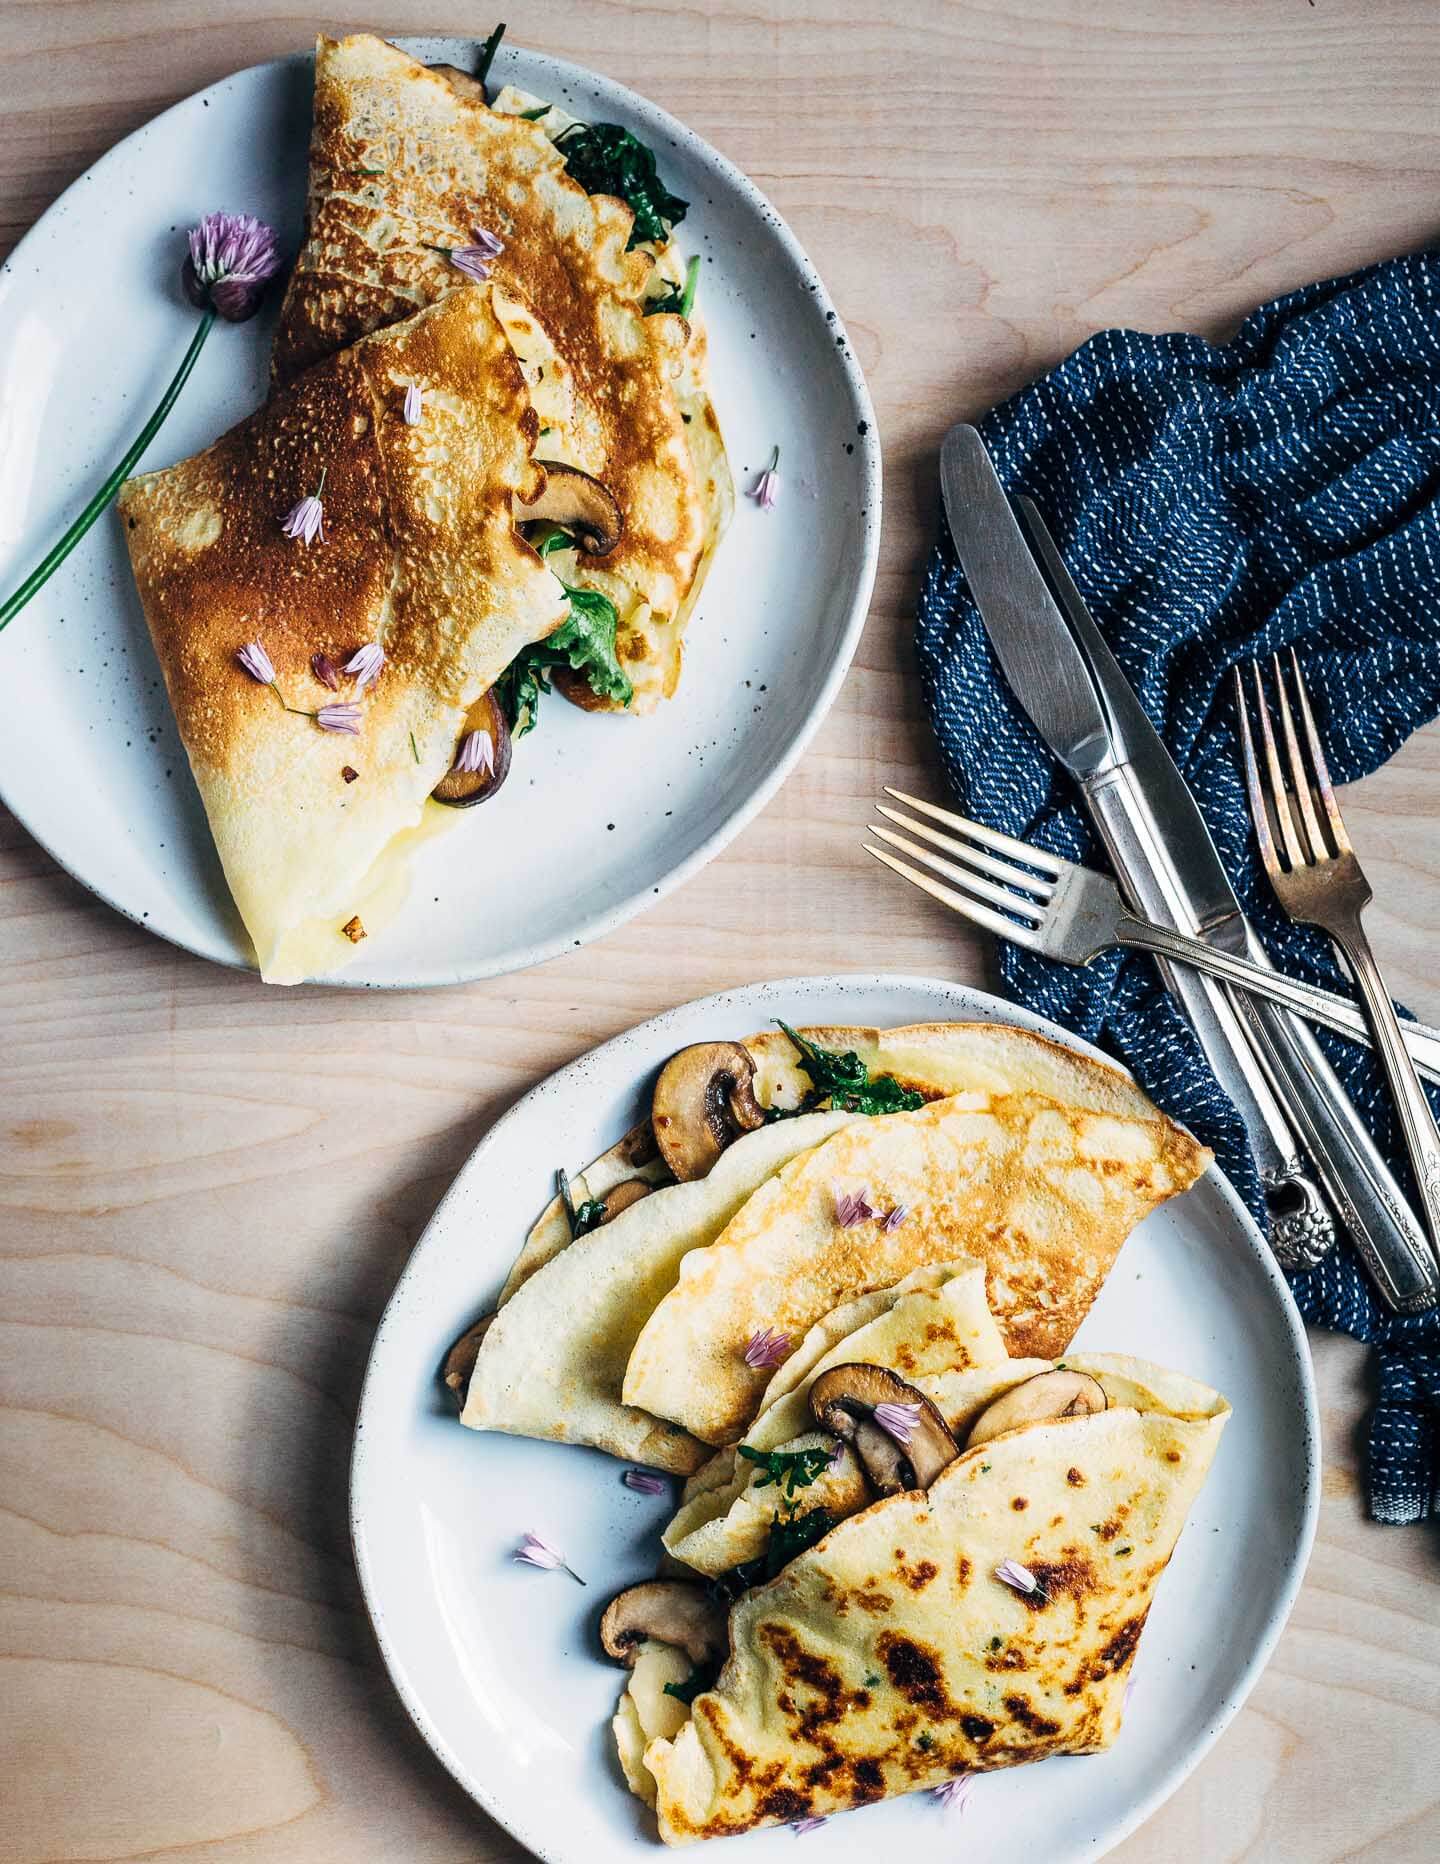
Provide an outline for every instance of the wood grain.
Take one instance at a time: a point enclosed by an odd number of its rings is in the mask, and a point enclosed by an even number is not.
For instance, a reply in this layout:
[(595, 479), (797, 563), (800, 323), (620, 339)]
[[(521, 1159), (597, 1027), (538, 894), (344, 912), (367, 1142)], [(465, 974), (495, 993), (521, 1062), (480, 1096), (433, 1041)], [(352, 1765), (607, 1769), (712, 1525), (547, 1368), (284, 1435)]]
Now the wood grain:
[[(899, 900), (856, 852), (857, 832), (880, 781), (932, 782), (907, 641), (919, 562), (934, 523), (934, 451), (947, 422), (982, 410), (1110, 321), (1219, 334), (1267, 294), (1425, 241), (1440, 219), (1440, 37), (1432, 0), (931, 0), (555, 0), (508, 8), (514, 38), (588, 62), (658, 99), (734, 158), (777, 202), (826, 275), (869, 375), (886, 443), (887, 527), (874, 611), (842, 700), (797, 774), (734, 849), (636, 925), (528, 976), (431, 995), (272, 992), (149, 940), (88, 897), (0, 813), (0, 1853), (6, 1864), (167, 1856), (250, 1864), (511, 1859), (522, 1854), (465, 1801), (415, 1739), (374, 1657), (349, 1561), (344, 1492), (350, 1423), (370, 1333), (388, 1289), (447, 1181), (489, 1121), (540, 1075), (632, 1022), (698, 992), (767, 975), (876, 968), (983, 979), (986, 954), (939, 914)], [(1382, 1530), (1363, 1519), (1357, 1471), (1369, 1383), (1362, 1349), (1316, 1337), (1327, 1443), (1319, 1546), (1291, 1626), (1246, 1709), (1183, 1790), (1116, 1854), (1130, 1863), (1433, 1858), (1440, 1731), (1440, 1597), (1432, 1529)], [(180, 0), (15, 0), (0, 13), (0, 238), (8, 243), (112, 141), (201, 83), (306, 42), (317, 25), (483, 32), (474, 9), (403, 3), (310, 15), (244, 0), (202, 10)], [(1380, 891), (1376, 938), (1398, 988), (1440, 1020), (1432, 929), (1440, 915), (1440, 734), (1430, 730), (1346, 802), (1353, 832)]]

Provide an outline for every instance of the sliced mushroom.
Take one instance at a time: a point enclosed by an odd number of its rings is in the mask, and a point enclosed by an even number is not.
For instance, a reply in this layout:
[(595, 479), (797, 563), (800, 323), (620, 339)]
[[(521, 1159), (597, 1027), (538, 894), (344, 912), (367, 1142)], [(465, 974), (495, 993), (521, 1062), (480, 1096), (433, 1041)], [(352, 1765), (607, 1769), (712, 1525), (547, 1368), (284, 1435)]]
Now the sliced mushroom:
[(631, 1587), (616, 1596), (605, 1609), (600, 1626), (601, 1641), (606, 1653), (627, 1667), (633, 1667), (640, 1644), (649, 1638), (683, 1649), (695, 1666), (720, 1659), (728, 1647), (725, 1615), (704, 1587), (681, 1580), (655, 1580)]
[[(890, 1369), (859, 1363), (836, 1366), (816, 1379), (810, 1390), (810, 1406), (817, 1423), (851, 1443), (873, 1484), (882, 1495), (927, 1488), (940, 1471), (959, 1456), (959, 1448), (932, 1402)], [(874, 1419), (875, 1409), (883, 1404), (919, 1407), (908, 1443), (903, 1443)]]
[(652, 1127), (661, 1152), (675, 1179), (684, 1182), (706, 1177), (724, 1149), (742, 1132), (753, 1130), (764, 1124), (764, 1112), (753, 1095), (755, 1064), (747, 1049), (735, 1042), (716, 1042), (687, 1046), (669, 1060), (657, 1078), (652, 1105)]
[(472, 732), (486, 732), (490, 737), (492, 749), (492, 769), (469, 771), (453, 766), (431, 791), (434, 800), (451, 807), (469, 807), (492, 797), (504, 782), (510, 770), (512, 755), (511, 735), (504, 711), (492, 688), (482, 695), (467, 712), (456, 753), (458, 759), (466, 740)]
[(611, 1221), (623, 1211), (650, 1194), (656, 1188), (637, 1177), (622, 1181), (614, 1186), (599, 1199), (604, 1211), (599, 1227)]
[(485, 1315), (471, 1326), (456, 1340), (447, 1353), (441, 1367), (441, 1378), (459, 1408), (463, 1408), (470, 1378), (474, 1369), (482, 1341), (493, 1320), (494, 1315)]
[(451, 64), (436, 64), (428, 68), (438, 76), (446, 80), (459, 96), (482, 103), (486, 101), (484, 85), (472, 75)]
[(1103, 1387), (1091, 1375), (1067, 1369), (1057, 1369), (1033, 1376), (1010, 1389), (984, 1409), (973, 1422), (966, 1440), (967, 1450), (1021, 1426), (1054, 1419), (1104, 1412), (1109, 1404)]
[(534, 502), (517, 504), (516, 515), (521, 521), (544, 520), (574, 530), (584, 554), (604, 557), (618, 544), (623, 528), (623, 517), (617, 502), (601, 481), (573, 466), (554, 461), (536, 460), (546, 474), (546, 484)]

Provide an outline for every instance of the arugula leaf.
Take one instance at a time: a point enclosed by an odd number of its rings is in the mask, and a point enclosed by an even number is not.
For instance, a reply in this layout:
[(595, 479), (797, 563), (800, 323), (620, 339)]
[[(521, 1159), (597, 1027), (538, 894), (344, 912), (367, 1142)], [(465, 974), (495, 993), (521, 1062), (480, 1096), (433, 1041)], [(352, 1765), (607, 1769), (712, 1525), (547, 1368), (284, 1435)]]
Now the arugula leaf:
[(591, 194), (609, 194), (627, 202), (635, 216), (627, 250), (647, 241), (661, 244), (668, 236), (668, 230), (685, 218), (689, 203), (669, 192), (659, 178), (653, 152), (623, 127), (612, 123), (576, 124), (567, 127), (555, 141), (573, 178)]
[(745, 1592), (776, 1577), (791, 1560), (818, 1542), (837, 1522), (825, 1509), (814, 1509), (801, 1514), (792, 1513), (775, 1519), (765, 1554), (717, 1576), (710, 1584), (709, 1591), (719, 1604), (728, 1605)]
[(647, 301), (643, 311), (646, 316), (662, 313), (675, 313), (688, 318), (693, 308), (700, 267), (700, 257), (697, 253), (689, 260), (683, 285), (672, 288), (660, 297)]
[(756, 1464), (763, 1472), (754, 1485), (759, 1488), (777, 1484), (786, 1500), (793, 1502), (799, 1489), (808, 1487), (822, 1475), (830, 1464), (833, 1452), (827, 1447), (814, 1447), (797, 1451), (759, 1451), (743, 1443), (738, 1446), (738, 1454)]
[[(595, 693), (627, 706), (633, 697), (633, 685), (620, 666), (615, 647), (618, 617), (612, 602), (598, 591), (573, 586), (560, 582), (570, 604), (570, 614), (547, 638), (524, 648), (496, 682), (496, 689), (514, 737), (524, 736), (536, 724), (541, 693), (551, 692), (550, 670), (564, 665), (584, 674)], [(571, 542), (565, 530), (555, 527), (534, 542), (543, 558)]]
[(476, 81), (483, 86), (488, 77), (489, 71), (506, 29), (505, 23), (501, 22), (492, 32), (482, 45), (477, 68), (474, 74)]
[(900, 1084), (891, 1074), (872, 1077), (855, 1051), (841, 1053), (817, 1048), (781, 1019), (775, 1019), (798, 1050), (813, 1087), (796, 1108), (767, 1108), (767, 1119), (771, 1121), (810, 1111), (827, 1100), (832, 1108), (872, 1115), (916, 1110), (925, 1104), (923, 1095)]
[(696, 1697), (712, 1688), (718, 1678), (720, 1666), (717, 1662), (695, 1666), (688, 1677), (681, 1683), (667, 1682), (662, 1691), (687, 1705), (693, 1704)]

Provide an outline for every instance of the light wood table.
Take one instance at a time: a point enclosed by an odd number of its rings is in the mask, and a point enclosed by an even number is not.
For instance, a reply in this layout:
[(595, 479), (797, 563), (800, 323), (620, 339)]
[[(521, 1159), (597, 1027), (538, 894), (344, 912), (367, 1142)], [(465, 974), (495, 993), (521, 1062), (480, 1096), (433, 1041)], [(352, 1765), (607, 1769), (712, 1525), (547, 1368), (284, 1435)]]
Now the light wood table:
[[(655, 0), (516, 3), (512, 37), (587, 62), (658, 99), (739, 163), (777, 203), (822, 269), (869, 376), (885, 440), (887, 519), (875, 610), (841, 700), (798, 773), (732, 850), (655, 911), (607, 940), (527, 976), (427, 995), (281, 993), (173, 951), (100, 907), (0, 813), (0, 1858), (12, 1863), (161, 1856), (265, 1864), (509, 1859), (523, 1854), (465, 1801), (413, 1735), (373, 1654), (347, 1547), (345, 1490), (351, 1419), (374, 1320), (446, 1183), (492, 1118), (542, 1074), (642, 1017), (703, 991), (765, 976), (879, 968), (982, 980), (987, 959), (950, 921), (895, 892), (856, 850), (868, 802), (884, 778), (935, 783), (908, 641), (919, 567), (935, 525), (935, 446), (946, 423), (981, 411), (1110, 322), (1218, 333), (1277, 290), (1421, 244), (1440, 225), (1440, 21), (1431, 0), (976, 0)], [(1316, 1555), (1291, 1625), (1252, 1700), (1187, 1786), (1117, 1854), (1132, 1864), (1440, 1856), (1440, 1598), (1432, 1528), (1382, 1529), (1364, 1520), (1357, 1465), (1370, 1384), (1362, 1349), (1327, 1335), (1314, 1340), (1325, 1413), (1325, 1504)], [(256, 0), (78, 0), (45, 6), (12, 3), (0, 13), (0, 238), (8, 243), (112, 141), (194, 88), (344, 24), (484, 32), (489, 15), (428, 0), (306, 14)], [(1393, 979), (1420, 1011), (1440, 1017), (1432, 934), (1440, 912), (1440, 734), (1428, 732), (1344, 805), (1380, 897), (1375, 933)]]

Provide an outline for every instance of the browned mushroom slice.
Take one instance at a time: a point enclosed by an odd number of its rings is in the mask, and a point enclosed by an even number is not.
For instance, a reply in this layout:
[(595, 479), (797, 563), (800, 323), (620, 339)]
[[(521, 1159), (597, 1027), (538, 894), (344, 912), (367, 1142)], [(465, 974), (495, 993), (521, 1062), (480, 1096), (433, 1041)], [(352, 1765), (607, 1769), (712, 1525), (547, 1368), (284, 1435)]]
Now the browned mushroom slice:
[[(492, 797), (503, 784), (511, 766), (512, 746), (510, 730), (502, 707), (492, 688), (479, 698), (467, 713), (457, 747), (456, 762), (431, 792), (433, 800), (451, 807), (469, 807)], [(482, 758), (476, 761), (465, 753), (472, 734), (488, 734), (490, 745), (489, 769)], [(461, 767), (475, 761), (476, 768)]]
[(476, 77), (451, 64), (438, 64), (427, 67), (438, 76), (444, 78), (459, 95), (468, 100), (482, 103), (486, 101), (484, 86)]
[(441, 1366), (441, 1379), (459, 1407), (463, 1409), (469, 1381), (474, 1369), (482, 1341), (493, 1320), (494, 1315), (485, 1315), (466, 1330), (449, 1349)]
[(1044, 1421), (1103, 1412), (1109, 1404), (1104, 1389), (1093, 1376), (1065, 1368), (1058, 1368), (1023, 1380), (987, 1406), (972, 1423), (965, 1444), (969, 1449), (1019, 1427)]
[(538, 498), (530, 503), (517, 503), (514, 514), (520, 521), (545, 520), (573, 531), (584, 554), (603, 557), (615, 548), (623, 529), (623, 518), (617, 502), (601, 481), (575, 467), (553, 461), (535, 460), (545, 471), (546, 483)]
[[(819, 1425), (850, 1442), (875, 1487), (882, 1495), (927, 1488), (940, 1471), (959, 1456), (959, 1448), (938, 1411), (925, 1395), (887, 1368), (858, 1363), (836, 1366), (816, 1379), (810, 1390), (811, 1411)], [(883, 1406), (905, 1406), (903, 1417), (891, 1414), (888, 1422)]]
[(601, 1204), (604, 1212), (597, 1227), (602, 1227), (631, 1206), (650, 1194), (656, 1187), (640, 1179), (626, 1179), (614, 1186), (597, 1201)]
[(633, 1667), (640, 1645), (651, 1639), (683, 1649), (695, 1665), (717, 1662), (727, 1651), (726, 1616), (705, 1588), (682, 1580), (655, 1580), (631, 1587), (616, 1596), (605, 1609), (600, 1626), (601, 1641), (606, 1653), (627, 1667)]
[(735, 1042), (716, 1042), (687, 1046), (669, 1060), (657, 1079), (652, 1104), (652, 1127), (663, 1158), (678, 1181), (684, 1182), (706, 1177), (724, 1149), (742, 1132), (753, 1130), (764, 1124), (764, 1112), (753, 1095), (755, 1064), (747, 1049)]

